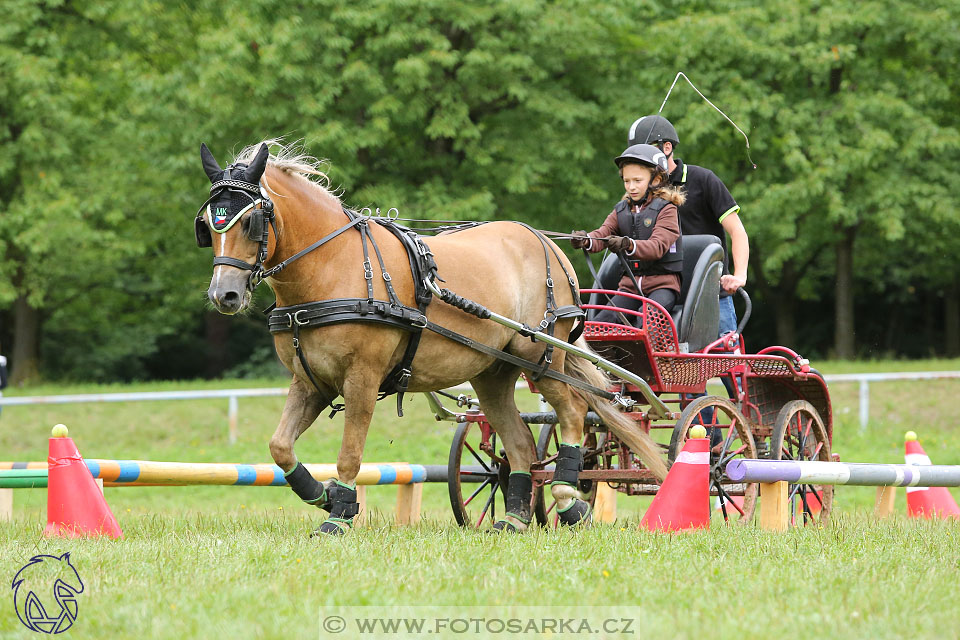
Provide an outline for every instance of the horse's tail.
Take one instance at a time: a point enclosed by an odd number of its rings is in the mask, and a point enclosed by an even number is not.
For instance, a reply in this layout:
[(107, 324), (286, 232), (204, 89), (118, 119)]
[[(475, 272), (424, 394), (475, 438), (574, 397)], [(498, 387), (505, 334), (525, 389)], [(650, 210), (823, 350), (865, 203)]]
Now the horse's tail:
[[(608, 429), (629, 447), (632, 452), (638, 455), (648, 469), (662, 481), (666, 476), (667, 470), (660, 448), (635, 422), (624, 415), (601, 396), (578, 390), (590, 406), (600, 417)], [(607, 375), (585, 359), (567, 352), (565, 359), (565, 373), (596, 387), (605, 388), (611, 383)], [(586, 351), (592, 352), (584, 338), (580, 337), (574, 342), (575, 346)]]

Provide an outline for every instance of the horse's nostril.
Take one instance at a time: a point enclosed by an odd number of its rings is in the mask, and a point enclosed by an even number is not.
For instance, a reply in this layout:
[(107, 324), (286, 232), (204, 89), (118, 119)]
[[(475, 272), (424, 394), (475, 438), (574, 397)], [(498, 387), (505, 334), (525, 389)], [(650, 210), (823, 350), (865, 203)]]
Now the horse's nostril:
[(224, 293), (221, 299), (221, 304), (228, 306), (234, 306), (240, 303), (240, 295), (235, 291), (228, 291)]

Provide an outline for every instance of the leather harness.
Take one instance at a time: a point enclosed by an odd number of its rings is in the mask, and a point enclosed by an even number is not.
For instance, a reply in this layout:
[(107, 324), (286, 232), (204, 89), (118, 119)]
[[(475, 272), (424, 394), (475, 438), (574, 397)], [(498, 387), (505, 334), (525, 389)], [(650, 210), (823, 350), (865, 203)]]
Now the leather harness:
[[(300, 333), (303, 328), (314, 328), (345, 322), (368, 322), (405, 330), (411, 334), (402, 358), (380, 385), (378, 399), (397, 393), (397, 414), (402, 416), (402, 399), (412, 376), (411, 366), (425, 328), (463, 345), (532, 372), (534, 381), (546, 376), (612, 400), (614, 394), (550, 369), (554, 347), (547, 344), (539, 362), (533, 362), (476, 341), (429, 321), (425, 313), (433, 295), (423, 282), (427, 279), (439, 279), (436, 263), (428, 246), (415, 231), (397, 224), (391, 219), (362, 214), (344, 207), (347, 223), (271, 268), (264, 268), (270, 229), (277, 235), (273, 202), (259, 186), (234, 179), (218, 181), (211, 186), (211, 201), (222, 189), (238, 190), (261, 198), (256, 227), (258, 247), (257, 262), (252, 264), (228, 257), (214, 257), (214, 266), (226, 265), (252, 271), (248, 286), (253, 289), (265, 279), (280, 272), (287, 266), (345, 232), (355, 228), (361, 235), (367, 298), (338, 298), (267, 309), (270, 333), (291, 332), (297, 356), (309, 380), (333, 409), (331, 416), (344, 408), (328, 398), (315, 378), (301, 346)], [(393, 288), (392, 280), (369, 226), (371, 221), (382, 226), (399, 239), (406, 251), (415, 288), (416, 308), (402, 304)], [(557, 307), (550, 263), (550, 252), (559, 260), (558, 252), (537, 229), (518, 222), (538, 237), (543, 248), (546, 266), (547, 307), (542, 321), (538, 327), (525, 326), (520, 335), (531, 337), (535, 331), (545, 331), (552, 337), (558, 318), (584, 318), (584, 311), (576, 304)], [(490, 313), (481, 305), (443, 289), (443, 301), (481, 318)], [(373, 284), (374, 274), (369, 251), (372, 246), (387, 292), (388, 301), (374, 298)], [(196, 224), (198, 245), (209, 246), (209, 232), (202, 217), (204, 204), (198, 212)], [(560, 260), (574, 300), (580, 300), (576, 282)], [(582, 320), (572, 331), (568, 341), (574, 342), (584, 330)]]

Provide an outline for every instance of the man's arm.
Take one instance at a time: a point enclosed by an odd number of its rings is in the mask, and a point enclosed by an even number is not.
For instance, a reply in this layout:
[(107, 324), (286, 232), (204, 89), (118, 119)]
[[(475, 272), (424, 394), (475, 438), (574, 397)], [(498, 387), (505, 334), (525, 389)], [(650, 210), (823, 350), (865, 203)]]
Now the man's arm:
[(730, 213), (723, 218), (721, 224), (731, 240), (730, 248), (733, 265), (733, 273), (721, 276), (721, 286), (725, 292), (734, 293), (739, 287), (746, 285), (749, 254), (749, 243), (748, 236), (740, 219), (738, 213)]

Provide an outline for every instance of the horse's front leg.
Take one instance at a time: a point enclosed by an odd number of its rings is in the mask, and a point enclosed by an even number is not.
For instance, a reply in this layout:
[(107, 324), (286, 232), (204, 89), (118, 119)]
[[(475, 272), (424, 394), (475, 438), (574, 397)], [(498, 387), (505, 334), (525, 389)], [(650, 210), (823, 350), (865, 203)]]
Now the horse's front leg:
[(271, 454), (276, 464), (284, 471), (285, 479), (291, 488), (304, 502), (328, 510), (330, 506), (328, 491), (332, 481), (322, 484), (312, 477), (303, 464), (298, 461), (294, 451), (294, 443), (304, 431), (311, 426), (319, 414), (329, 403), (333, 395), (320, 394), (311, 382), (305, 382), (294, 376), (279, 424), (269, 444)]
[(359, 510), (356, 488), (356, 479), (359, 473), (365, 442), (377, 399), (380, 380), (380, 374), (366, 367), (356, 367), (347, 374), (344, 383), (344, 427), (342, 440), (337, 462), (338, 480), (329, 488), (330, 504), (330, 515), (315, 533), (324, 534), (341, 534), (352, 527), (353, 521)]

